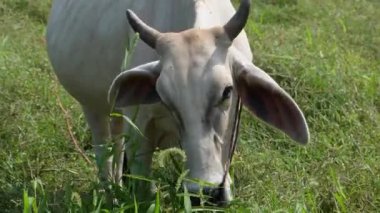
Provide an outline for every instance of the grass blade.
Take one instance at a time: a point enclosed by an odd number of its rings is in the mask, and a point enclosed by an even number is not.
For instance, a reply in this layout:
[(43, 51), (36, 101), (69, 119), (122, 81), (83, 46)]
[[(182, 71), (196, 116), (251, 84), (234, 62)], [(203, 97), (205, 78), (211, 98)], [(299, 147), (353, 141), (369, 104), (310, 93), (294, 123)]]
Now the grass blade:
[(23, 194), (23, 208), (24, 206), (23, 211), (23, 213), (29, 213), (30, 211), (29, 197), (28, 194), (27, 190), (24, 189)]
[(156, 194), (156, 197), (155, 206), (154, 213), (159, 213), (160, 211), (160, 194), (159, 187)]
[(190, 198), (186, 185), (184, 188), (184, 204), (185, 212), (188, 213), (192, 212), (192, 207)]
[(120, 117), (118, 118), (122, 117), (129, 125), (131, 125), (134, 130), (141, 136), (145, 138), (145, 136), (143, 134), (134, 122), (128, 117), (124, 115), (117, 113), (111, 113), (110, 116), (113, 117)]

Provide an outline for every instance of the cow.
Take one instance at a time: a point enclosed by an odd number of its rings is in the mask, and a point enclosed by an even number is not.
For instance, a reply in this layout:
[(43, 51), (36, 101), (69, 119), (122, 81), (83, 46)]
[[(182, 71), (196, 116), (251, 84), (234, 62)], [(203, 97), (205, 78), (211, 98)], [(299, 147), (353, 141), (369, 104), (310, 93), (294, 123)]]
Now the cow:
[[(54, 0), (47, 28), (47, 44), (48, 54), (56, 75), (63, 86), (80, 104), (92, 132), (94, 148), (99, 169), (100, 179), (121, 183), (125, 145), (129, 169), (132, 174), (149, 175), (153, 152), (156, 148), (181, 147), (187, 155), (186, 167), (189, 171), (188, 177), (216, 184), (217, 194), (213, 187), (203, 189), (212, 196), (217, 203), (226, 203), (232, 200), (228, 168), (237, 127), (240, 102), (255, 116), (282, 131), (299, 143), (306, 144), (309, 139), (308, 127), (302, 112), (293, 99), (267, 74), (252, 63), (252, 55), (244, 29), (250, 10), (250, 0), (241, 0), (239, 8), (236, 12), (229, 0), (120, 0), (106, 1), (102, 0), (86, 1)], [(121, 135), (129, 130), (132, 126), (124, 123), (122, 117), (108, 117), (113, 110), (135, 118), (136, 124), (145, 137), (131, 133), (137, 143), (125, 143)], [(125, 54), (126, 45), (136, 31), (141, 39), (131, 56), (131, 62), (128, 70), (121, 72), (120, 68)], [(198, 192), (201, 187), (192, 181), (184, 184), (190, 192)], [(106, 143), (113, 137), (114, 154), (108, 158)]]

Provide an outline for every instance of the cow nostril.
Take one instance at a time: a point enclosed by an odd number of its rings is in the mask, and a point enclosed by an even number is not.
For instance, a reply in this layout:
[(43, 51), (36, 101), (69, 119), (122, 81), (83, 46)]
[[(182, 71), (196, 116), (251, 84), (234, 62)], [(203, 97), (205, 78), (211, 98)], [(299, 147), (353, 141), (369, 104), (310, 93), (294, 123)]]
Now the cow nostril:
[(217, 187), (215, 188), (211, 188), (207, 189), (209, 190), (207, 194), (208, 195), (210, 196), (209, 202), (213, 204), (215, 204), (219, 206), (225, 206), (229, 204), (229, 200), (224, 187)]
[(200, 206), (201, 204), (201, 199), (199, 197), (195, 197), (191, 196), (190, 199), (192, 206)]
[[(203, 189), (203, 195), (205, 195), (205, 200), (204, 204), (207, 205), (216, 206), (214, 205), (220, 206), (224, 206), (228, 205), (230, 200), (228, 196), (224, 187), (216, 187), (214, 188), (208, 187)], [(202, 201), (200, 197), (190, 197), (191, 202), (193, 206), (200, 206)]]

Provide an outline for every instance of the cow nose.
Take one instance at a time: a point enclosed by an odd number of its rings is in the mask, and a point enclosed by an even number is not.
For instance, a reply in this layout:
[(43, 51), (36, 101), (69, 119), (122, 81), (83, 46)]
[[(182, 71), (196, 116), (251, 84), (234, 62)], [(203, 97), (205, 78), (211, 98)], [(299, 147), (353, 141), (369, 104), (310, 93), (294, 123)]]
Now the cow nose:
[[(224, 187), (205, 187), (207, 188), (203, 188), (203, 195), (205, 195), (208, 199), (206, 203), (204, 204), (209, 205), (225, 206), (229, 204), (231, 200), (231, 194), (229, 190), (228, 190)], [(193, 206), (200, 206), (201, 204), (201, 199), (198, 197), (191, 197), (191, 202)]]

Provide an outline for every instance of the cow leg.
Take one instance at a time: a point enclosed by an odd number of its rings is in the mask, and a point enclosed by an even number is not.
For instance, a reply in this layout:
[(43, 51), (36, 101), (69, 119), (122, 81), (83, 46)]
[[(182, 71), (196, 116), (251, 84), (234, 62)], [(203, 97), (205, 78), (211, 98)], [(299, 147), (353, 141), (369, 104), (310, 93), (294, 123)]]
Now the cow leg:
[[(122, 184), (123, 167), (124, 159), (124, 153), (125, 147), (123, 133), (124, 130), (123, 125), (123, 118), (121, 117), (112, 117), (111, 122), (111, 132), (114, 144), (113, 143), (113, 147), (114, 153), (113, 151), (114, 156), (113, 160), (113, 164), (114, 182), (120, 185)], [(117, 112), (120, 113), (121, 115), (121, 112)]]
[(148, 141), (144, 140), (134, 140), (134, 136), (133, 138), (127, 142), (127, 145), (128, 167), (131, 173), (135, 175), (150, 176), (152, 158), (153, 150), (151, 146)]
[[(95, 154), (96, 158), (96, 162), (99, 170), (99, 177), (102, 182), (110, 181), (115, 183), (115, 176), (113, 164), (113, 156), (110, 147), (112, 141), (111, 138), (111, 130), (110, 125), (111, 123), (108, 113), (96, 112), (86, 107), (83, 107), (83, 111), (84, 113), (92, 133), (93, 141), (93, 147)], [(117, 157), (121, 155), (122, 151), (121, 152), (114, 149), (111, 149), (114, 150)], [(115, 120), (115, 135), (117, 131), (118, 132), (116, 127), (119, 122)], [(114, 148), (120, 147), (120, 142), (116, 142)], [(117, 165), (120, 162), (115, 161), (116, 168), (122, 167)]]
[[(131, 174), (144, 177), (150, 177), (151, 173), (151, 165), (152, 161), (153, 149), (151, 145), (148, 140), (144, 139), (136, 139), (136, 136), (129, 139), (131, 140), (126, 141), (126, 149), (128, 164), (128, 168)], [(134, 191), (136, 195), (139, 200), (148, 200), (152, 194), (151, 183), (145, 181), (139, 180), (135, 180), (131, 180), (135, 187)]]

